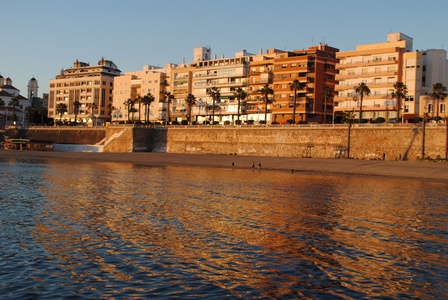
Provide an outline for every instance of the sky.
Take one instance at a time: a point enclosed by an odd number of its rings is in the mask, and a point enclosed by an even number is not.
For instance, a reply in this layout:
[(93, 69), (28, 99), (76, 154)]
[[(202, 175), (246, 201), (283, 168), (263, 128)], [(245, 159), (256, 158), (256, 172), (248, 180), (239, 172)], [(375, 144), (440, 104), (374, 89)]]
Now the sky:
[(387, 34), (391, 32), (401, 32), (413, 38), (414, 49), (448, 49), (448, 0), (377, 0), (373, 1), (351, 0), (195, 0), (0, 0), (0, 75), (11, 78), (15, 87), (26, 97), (28, 81), (34, 76), (39, 82), (39, 96), (49, 91), (49, 81), (59, 74), (60, 70), (70, 68), (76, 60), (96, 65), (102, 57), (113, 61), (123, 73), (142, 70), (144, 65), (153, 65), (162, 67), (167, 63), (181, 63), (184, 58), (187, 63), (193, 61), (193, 49), (198, 46), (211, 47), (212, 55), (231, 57), (244, 49), (251, 53), (258, 54), (260, 49), (266, 50), (272, 48), (283, 50), (303, 49), (323, 43), (343, 51), (354, 50), (357, 45), (386, 42)]

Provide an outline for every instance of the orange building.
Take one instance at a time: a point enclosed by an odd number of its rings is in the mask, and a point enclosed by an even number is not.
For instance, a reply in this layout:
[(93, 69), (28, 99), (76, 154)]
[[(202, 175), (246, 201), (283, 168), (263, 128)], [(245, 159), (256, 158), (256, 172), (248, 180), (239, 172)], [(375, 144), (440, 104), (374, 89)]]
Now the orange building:
[[(267, 83), (272, 89), (275, 56), (279, 53), (285, 53), (285, 51), (274, 49), (268, 49), (266, 54), (262, 54), (260, 49), (260, 54), (252, 57), (251, 56), (249, 76), (249, 85), (246, 109), (246, 116), (242, 119), (258, 121), (264, 120), (265, 104), (264, 97), (260, 91)], [(268, 113), (272, 113), (272, 104), (268, 104)], [(272, 94), (268, 98), (273, 99)], [(271, 115), (268, 116), (268, 120), (269, 118)]]
[(308, 50), (295, 50), (290, 52), (278, 53), (275, 58), (274, 67), (273, 87), (274, 93), (274, 101), (272, 111), (272, 122), (284, 123), (293, 118), (294, 93), (290, 88), (290, 84), (296, 79), (307, 86), (302, 90), (298, 91), (298, 96), (296, 104), (296, 114), (295, 119), (296, 123), (307, 123), (311, 122), (326, 123), (331, 123), (333, 111), (333, 99), (329, 99), (327, 105), (327, 114), (325, 119), (324, 114), (324, 101), (322, 95), (324, 84), (334, 91), (336, 83), (335, 76), (338, 72), (336, 68), (337, 61), (336, 54), (339, 50), (330, 46), (318, 44), (319, 46), (310, 47)]

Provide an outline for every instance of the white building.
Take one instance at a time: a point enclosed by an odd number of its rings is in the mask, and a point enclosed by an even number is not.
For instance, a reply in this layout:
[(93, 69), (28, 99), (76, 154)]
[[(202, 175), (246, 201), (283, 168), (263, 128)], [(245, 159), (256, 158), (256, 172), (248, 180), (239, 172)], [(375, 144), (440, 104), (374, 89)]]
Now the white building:
[[(12, 85), (12, 81), (9, 77), (5, 79), (0, 74), (0, 98), (4, 103), (4, 105), (0, 106), (0, 113), (1, 115), (0, 126), (6, 125), (7, 126), (15, 125), (16, 126), (24, 126), (26, 121), (26, 116), (24, 113), (27, 107), (31, 106), (29, 99), (21, 95), (19, 90)], [(13, 99), (18, 99), (18, 105), (14, 107), (10, 104)], [(14, 110), (16, 116), (15, 121), (13, 118)]]

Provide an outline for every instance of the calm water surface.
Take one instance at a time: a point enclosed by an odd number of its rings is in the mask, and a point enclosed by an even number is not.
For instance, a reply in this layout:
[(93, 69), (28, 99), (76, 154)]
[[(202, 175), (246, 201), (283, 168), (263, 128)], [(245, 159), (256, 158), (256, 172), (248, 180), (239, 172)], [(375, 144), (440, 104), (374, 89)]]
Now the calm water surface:
[(170, 298), (326, 299), (448, 299), (448, 185), (425, 181), (309, 175), (246, 170), (185, 168), (181, 167), (149, 167), (110, 163), (69, 163), (24, 159), (0, 159), (0, 299), (33, 299)]

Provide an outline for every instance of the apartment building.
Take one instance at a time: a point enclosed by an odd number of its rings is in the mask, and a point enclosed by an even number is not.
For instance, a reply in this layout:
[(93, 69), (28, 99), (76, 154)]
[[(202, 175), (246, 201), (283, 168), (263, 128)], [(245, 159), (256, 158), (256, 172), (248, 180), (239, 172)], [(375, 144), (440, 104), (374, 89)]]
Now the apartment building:
[[(335, 111), (341, 115), (345, 112), (351, 111), (358, 117), (360, 109), (360, 95), (355, 94), (355, 89), (362, 81), (370, 88), (371, 94), (363, 96), (362, 119), (375, 119), (379, 117), (388, 119), (397, 117), (397, 101), (390, 96), (393, 85), (397, 82), (405, 82), (405, 73), (417, 75), (418, 55), (408, 55), (409, 62), (408, 66), (405, 61), (405, 53), (412, 51), (412, 47), (413, 39), (401, 33), (390, 33), (386, 43), (382, 43), (363, 45), (358, 45), (355, 51), (338, 52), (336, 56), (340, 61), (337, 67), (339, 73), (335, 78), (340, 82), (336, 87), (338, 95), (335, 99), (336, 104)], [(414, 91), (419, 90), (409, 82), (408, 90)], [(415, 114), (416, 112), (415, 106), (407, 108)], [(416, 99), (415, 95), (410, 94), (407, 96)], [(408, 67), (414, 69), (407, 72)], [(415, 58), (415, 63), (410, 62)]]
[(335, 77), (338, 72), (336, 69), (337, 60), (336, 55), (339, 50), (330, 46), (320, 44), (305, 50), (296, 50), (289, 52), (279, 53), (275, 56), (274, 67), (273, 87), (274, 93), (274, 101), (272, 109), (272, 121), (280, 123), (284, 123), (292, 119), (294, 107), (294, 93), (290, 88), (290, 83), (297, 80), (305, 85), (304, 89), (298, 92), (298, 98), (296, 102), (296, 123), (306, 123), (313, 122), (326, 123), (331, 122), (333, 111), (333, 99), (327, 99), (326, 110), (322, 93), (325, 84), (333, 91), (337, 82)]
[[(171, 105), (170, 109), (170, 113), (171, 119), (177, 121), (186, 120), (187, 116), (187, 106), (185, 100), (188, 94), (192, 94), (193, 92), (192, 85), (193, 87), (193, 76), (195, 68), (195, 63), (183, 63), (178, 65), (174, 65), (170, 72), (170, 90), (174, 98)], [(200, 109), (205, 105), (201, 102), (194, 107), (192, 111), (192, 116), (195, 115), (197, 116)]]
[[(165, 120), (167, 116), (166, 112), (167, 106), (164, 98), (164, 94), (167, 84), (167, 80), (166, 69), (154, 66), (145, 65), (141, 71), (127, 72), (125, 74), (115, 77), (114, 84), (114, 92), (113, 103), (114, 109), (112, 116), (112, 121), (139, 121), (160, 122)], [(141, 103), (135, 101), (132, 107), (128, 107), (126, 103), (128, 99), (136, 100), (150, 94), (154, 97), (154, 101), (147, 107)]]
[[(278, 53), (285, 53), (285, 51), (274, 49), (268, 49), (266, 54), (263, 54), (261, 49), (259, 54), (252, 57), (249, 64), (250, 68), (249, 77), (249, 87), (247, 93), (248, 93), (245, 110), (246, 115), (241, 119), (245, 120), (264, 121), (265, 103), (264, 97), (260, 91), (265, 85), (269, 85), (273, 89), (274, 65), (275, 58)], [(268, 112), (272, 113), (272, 102), (270, 103), (268, 103)], [(273, 95), (269, 96), (271, 102), (274, 96)], [(268, 120), (272, 119), (270, 113)]]
[[(238, 105), (234, 97), (234, 93), (238, 87), (247, 88), (248, 84), (248, 73), (250, 57), (254, 55), (243, 50), (242, 52), (237, 52), (233, 58), (225, 58), (222, 55), (220, 59), (215, 59), (198, 61), (194, 67), (192, 91), (198, 102), (202, 104), (204, 108), (202, 112), (197, 111), (197, 118), (199, 122), (206, 121), (210, 121), (213, 114), (212, 109), (215, 109), (215, 121), (223, 122), (236, 120)], [(215, 108), (213, 108), (213, 100), (208, 93), (212, 87), (216, 87), (219, 91), (221, 96), (219, 102), (215, 104)]]
[[(447, 51), (443, 49), (430, 49), (421, 51), (423, 64), (422, 68), (421, 89), (420, 101), (419, 106), (421, 114), (428, 113), (430, 117), (436, 117), (437, 110), (436, 105), (437, 105), (436, 100), (431, 98), (429, 95), (431, 92), (432, 85), (435, 83), (441, 83), (448, 88), (448, 68)], [(447, 108), (448, 99), (439, 102), (439, 117), (448, 117)]]
[[(61, 118), (55, 107), (60, 103), (64, 103), (67, 107), (67, 112), (63, 114), (62, 120), (66, 120), (75, 121), (75, 114), (80, 122), (92, 125), (96, 122), (98, 124), (104, 124), (109, 118), (110, 113), (108, 106), (112, 101), (114, 82), (114, 78), (122, 73), (113, 62), (103, 58), (94, 66), (90, 66), (90, 64), (76, 60), (72, 68), (62, 69), (59, 75), (49, 81), (48, 116), (57, 120)], [(96, 104), (97, 110), (89, 110), (89, 104)], [(74, 102), (79, 101), (80, 106), (76, 112)]]

